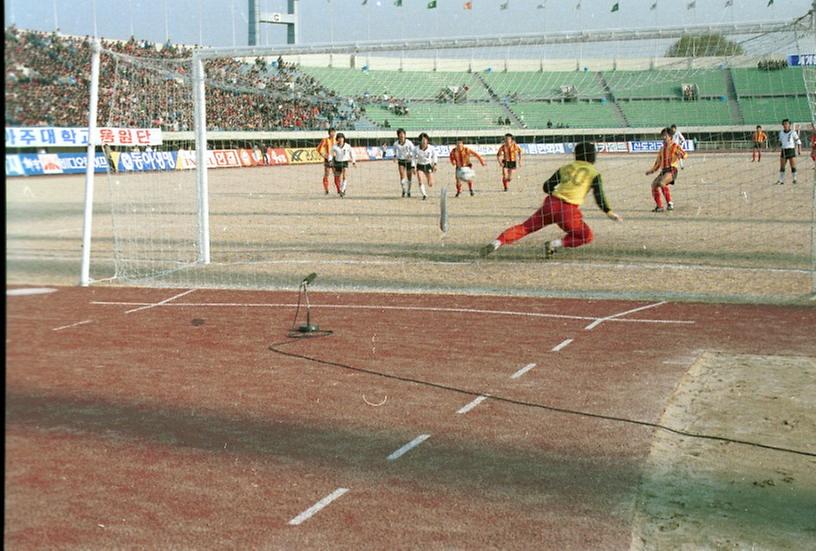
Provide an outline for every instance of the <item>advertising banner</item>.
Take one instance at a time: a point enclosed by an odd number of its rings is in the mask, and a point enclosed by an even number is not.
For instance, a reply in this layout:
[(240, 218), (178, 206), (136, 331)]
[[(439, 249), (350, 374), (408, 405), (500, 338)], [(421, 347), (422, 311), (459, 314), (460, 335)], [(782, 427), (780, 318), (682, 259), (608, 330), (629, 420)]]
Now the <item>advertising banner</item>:
[[(6, 155), (6, 176), (33, 176), (59, 174), (84, 174), (86, 170), (86, 153), (61, 153), (59, 154), (28, 154)], [(108, 163), (103, 153), (97, 153), (95, 161), (95, 173), (107, 172)]]
[(288, 160), (284, 148), (266, 148), (266, 158), (267, 164), (272, 166), (283, 165), (288, 165)]
[[(64, 147), (88, 146), (88, 128), (47, 127), (13, 127), (5, 129), (5, 144), (7, 148)], [(98, 128), (95, 142), (97, 145), (134, 146), (162, 145), (162, 132), (160, 128), (143, 129), (127, 128), (109, 128)]]
[(321, 163), (323, 162), (323, 158), (317, 151), (315, 148), (286, 148), (285, 153), (289, 164), (298, 164)]

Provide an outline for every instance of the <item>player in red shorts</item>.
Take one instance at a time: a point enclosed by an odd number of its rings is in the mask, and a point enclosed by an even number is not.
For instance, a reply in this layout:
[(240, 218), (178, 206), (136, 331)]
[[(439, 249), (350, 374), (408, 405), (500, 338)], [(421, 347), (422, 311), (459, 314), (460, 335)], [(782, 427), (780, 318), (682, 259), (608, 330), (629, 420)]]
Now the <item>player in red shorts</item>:
[(567, 233), (563, 238), (545, 242), (544, 251), (546, 259), (551, 258), (556, 249), (577, 247), (592, 242), (593, 233), (589, 226), (584, 222), (580, 207), (586, 196), (591, 190), (598, 205), (611, 220), (622, 221), (621, 217), (612, 211), (606, 200), (603, 190), (601, 176), (594, 164), (596, 156), (595, 144), (588, 142), (577, 143), (575, 150), (575, 161), (563, 166), (544, 183), (544, 191), (548, 194), (542, 207), (523, 223), (507, 229), (493, 241), (480, 249), (481, 256), (487, 256), (502, 246), (512, 243), (551, 224), (556, 224)]
[[(660, 170), (660, 174), (652, 181), (652, 194), (656, 204), (652, 212), (662, 212), (667, 209), (671, 211), (674, 207), (671, 196), (671, 193), (668, 186), (675, 183), (677, 176), (677, 167), (680, 160), (687, 158), (687, 153), (677, 144), (673, 142), (672, 133), (669, 128), (664, 128), (661, 132), (661, 137), (663, 141), (663, 145), (658, 153), (658, 157), (653, 166), (645, 175), (650, 175)], [(665, 210), (662, 205), (661, 196), (661, 191), (666, 200), (667, 205)]]

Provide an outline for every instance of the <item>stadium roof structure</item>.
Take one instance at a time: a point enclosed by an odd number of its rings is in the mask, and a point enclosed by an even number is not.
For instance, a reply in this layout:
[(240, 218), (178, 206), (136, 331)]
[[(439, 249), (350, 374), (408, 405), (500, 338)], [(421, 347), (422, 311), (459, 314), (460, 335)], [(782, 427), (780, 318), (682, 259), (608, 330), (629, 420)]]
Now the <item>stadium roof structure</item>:
[(476, 37), (460, 37), (433, 39), (420, 39), (385, 41), (362, 41), (339, 43), (324, 43), (309, 45), (223, 47), (198, 49), (193, 52), (194, 58), (203, 59), (230, 57), (260, 57), (264, 56), (391, 52), (405, 50), (411, 51), (532, 46), (555, 44), (571, 44), (649, 40), (679, 39), (685, 36), (698, 36), (710, 34), (732, 35), (759, 35), (795, 31), (806, 33), (816, 32), (816, 9), (812, 9), (808, 13), (793, 20), (773, 22), (680, 26), (635, 30), (606, 30), (572, 31), (542, 34), (530, 33), (515, 35), (499, 35)]

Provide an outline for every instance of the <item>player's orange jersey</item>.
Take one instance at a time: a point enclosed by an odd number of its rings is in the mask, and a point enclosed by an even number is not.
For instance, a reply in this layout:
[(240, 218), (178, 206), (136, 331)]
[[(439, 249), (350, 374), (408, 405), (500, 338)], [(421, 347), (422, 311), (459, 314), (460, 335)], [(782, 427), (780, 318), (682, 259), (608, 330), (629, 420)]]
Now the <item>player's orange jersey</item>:
[(332, 148), (335, 144), (335, 140), (329, 137), (323, 138), (317, 148), (317, 152), (326, 158), (330, 158)]
[(451, 150), (450, 157), (450, 162), (458, 168), (471, 165), (470, 157), (473, 156), (481, 160), (480, 155), (468, 147), (463, 147), (460, 151), (456, 146)]
[(499, 148), (498, 157), (503, 160), (513, 162), (517, 161), (520, 156), (522, 152), (521, 148), (515, 143), (508, 145), (505, 143)]
[(687, 157), (687, 153), (676, 143), (671, 143), (668, 147), (664, 145), (660, 150), (656, 161), (652, 170), (672, 168), (678, 166), (680, 159), (684, 159)]
[(755, 131), (753, 135), (753, 141), (756, 143), (765, 143), (767, 140), (767, 135), (764, 131), (760, 130), (761, 131)]

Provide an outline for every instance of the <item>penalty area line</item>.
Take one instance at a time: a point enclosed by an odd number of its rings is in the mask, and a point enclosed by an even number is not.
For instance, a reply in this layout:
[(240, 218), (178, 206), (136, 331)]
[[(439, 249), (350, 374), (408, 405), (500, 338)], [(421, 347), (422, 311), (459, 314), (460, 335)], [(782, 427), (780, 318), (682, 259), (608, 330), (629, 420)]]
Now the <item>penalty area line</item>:
[(157, 303), (153, 303), (131, 309), (126, 311), (125, 314), (129, 314), (135, 312), (152, 308), (164, 305), (174, 300), (182, 297), (195, 291), (195, 289), (190, 289), (171, 297), (163, 300)]
[(585, 327), (585, 330), (592, 330), (601, 324), (607, 321), (611, 321), (636, 312), (658, 307), (667, 303), (667, 301), (661, 301), (659, 302), (643, 306), (622, 312), (609, 316), (597, 319)]
[(430, 438), (431, 434), (421, 434), (409, 442), (390, 454), (387, 458), (388, 461), (394, 461), (404, 455), (411, 450), (415, 448), (421, 444), (425, 441)]
[(299, 525), (307, 520), (334, 501), (349, 491), (349, 488), (338, 488), (338, 489), (321, 499), (313, 505), (289, 521), (288, 525)]
[(71, 324), (58, 327), (52, 329), (52, 331), (59, 331), (70, 328), (90, 323), (94, 321), (89, 319), (90, 320), (85, 320), (81, 321)]
[(456, 414), (466, 414), (488, 398), (487, 396), (481, 395), (476, 398), (464, 406), (457, 410)]

